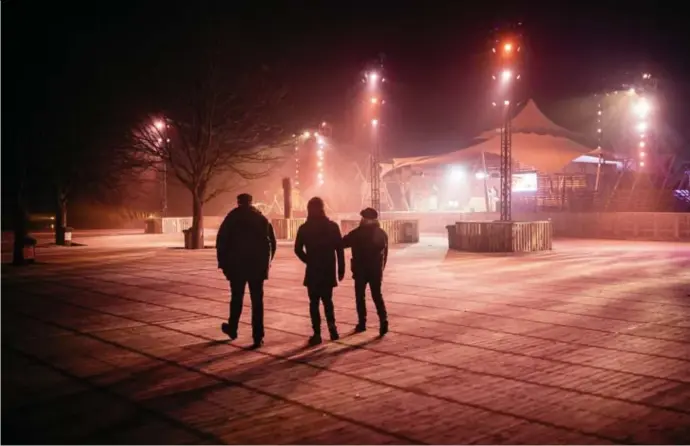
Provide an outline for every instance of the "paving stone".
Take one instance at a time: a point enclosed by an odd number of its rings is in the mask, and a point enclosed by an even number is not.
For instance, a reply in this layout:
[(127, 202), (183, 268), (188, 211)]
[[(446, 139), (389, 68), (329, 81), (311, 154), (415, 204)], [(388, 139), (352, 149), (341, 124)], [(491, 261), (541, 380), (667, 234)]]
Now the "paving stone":
[(214, 250), (192, 252), (155, 247), (104, 246), (92, 249), (39, 251), (44, 263), (23, 270), (3, 269), (3, 441), (21, 443), (211, 444), (215, 443), (398, 444), (414, 443), (605, 444), (610, 442), (683, 443), (690, 442), (690, 261), (690, 246), (647, 242), (557, 241), (553, 252), (528, 256), (487, 256), (447, 252), (438, 239), (423, 239), (421, 244), (394, 246), (383, 286), (392, 331), (383, 339), (377, 338), (378, 320), (369, 300), (369, 332), (351, 335), (356, 319), (352, 279), (347, 277), (333, 293), (342, 340), (307, 349), (310, 326), (306, 290), (301, 284), (304, 266), (293, 257), (289, 244), (280, 246), (265, 289), (266, 346), (253, 352), (245, 348), (251, 343), (249, 298), (236, 342), (230, 342), (219, 327), (228, 316), (228, 284), (216, 268)]

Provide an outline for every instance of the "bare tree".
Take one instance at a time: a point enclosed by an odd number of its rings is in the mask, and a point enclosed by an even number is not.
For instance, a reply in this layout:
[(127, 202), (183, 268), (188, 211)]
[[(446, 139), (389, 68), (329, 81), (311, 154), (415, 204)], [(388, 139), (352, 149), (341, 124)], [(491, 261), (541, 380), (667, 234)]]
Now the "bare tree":
[(283, 152), (291, 140), (278, 123), (284, 122), (283, 108), (286, 91), (276, 87), (270, 79), (270, 70), (265, 66), (238, 75), (230, 69), (223, 70), (216, 62), (220, 55), (216, 53), (202, 62), (201, 69), (193, 73), (191, 81), (176, 89), (176, 98), (159, 114), (146, 116), (131, 132), (130, 147), (140, 160), (148, 160), (155, 169), (163, 169), (172, 174), (189, 190), (192, 200), (192, 249), (203, 248), (203, 208), (206, 203), (221, 194), (233, 190), (244, 182), (268, 175), (283, 157)]
[(126, 189), (124, 185), (138, 180), (140, 171), (149, 166), (134, 156), (115, 140), (109, 139), (107, 133), (100, 127), (102, 138), (94, 139), (74, 137), (70, 139), (68, 135), (60, 135), (60, 141), (74, 141), (69, 145), (56, 144), (47, 146), (39, 151), (34, 177), (41, 176), (40, 184), (44, 186), (47, 179), (55, 204), (55, 243), (64, 246), (67, 226), (68, 204), (76, 198), (83, 198), (103, 203), (121, 199)]

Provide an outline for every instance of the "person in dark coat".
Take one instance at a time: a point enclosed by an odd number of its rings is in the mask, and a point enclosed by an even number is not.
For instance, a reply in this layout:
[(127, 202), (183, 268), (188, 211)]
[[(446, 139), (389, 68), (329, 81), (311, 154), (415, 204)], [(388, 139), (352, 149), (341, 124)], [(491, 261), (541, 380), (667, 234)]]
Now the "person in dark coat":
[(308, 215), (306, 221), (298, 230), (294, 247), (297, 257), (306, 264), (304, 284), (307, 288), (310, 302), (310, 314), (313, 331), (313, 336), (308, 340), (311, 345), (322, 343), (321, 328), (320, 303), (323, 303), (325, 316), (331, 340), (339, 339), (335, 318), (333, 302), (333, 290), (344, 277), (345, 272), (344, 253), (341, 234), (338, 224), (330, 220), (325, 214), (324, 203), (320, 197), (315, 197), (309, 200), (307, 208)]
[(365, 300), (366, 286), (369, 286), (379, 319), (379, 328), (380, 336), (384, 336), (388, 331), (388, 324), (387, 313), (382, 294), (382, 279), (388, 256), (388, 236), (381, 228), (378, 219), (378, 212), (372, 208), (366, 208), (360, 214), (362, 219), (359, 226), (346, 235), (343, 240), (344, 247), (352, 249), (351, 267), (355, 284), (356, 307), (358, 318), (358, 323), (355, 329), (356, 332), (365, 332), (367, 313)]
[(264, 336), (263, 283), (268, 277), (270, 264), (275, 254), (277, 245), (273, 228), (268, 220), (259, 210), (252, 206), (252, 196), (244, 193), (237, 196), (238, 206), (227, 214), (218, 231), (216, 243), (218, 266), (230, 283), (231, 297), (228, 323), (222, 323), (221, 330), (233, 340), (237, 338), (238, 326), (243, 307), (245, 288), (248, 283), (250, 293), (252, 312), (252, 334), (255, 348), (262, 345)]

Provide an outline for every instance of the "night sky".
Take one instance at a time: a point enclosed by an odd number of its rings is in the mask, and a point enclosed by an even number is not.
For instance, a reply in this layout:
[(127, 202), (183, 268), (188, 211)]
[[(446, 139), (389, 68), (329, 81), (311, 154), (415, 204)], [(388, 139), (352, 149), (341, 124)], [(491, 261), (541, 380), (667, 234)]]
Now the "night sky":
[[(8, 154), (37, 144), (55, 146), (56, 150), (69, 150), (70, 144), (96, 144), (124, 130), (131, 118), (156, 106), (157, 85), (176, 64), (184, 64), (175, 48), (183, 48), (194, 38), (188, 38), (211, 21), (222, 26), (258, 61), (274, 69), (289, 89), (296, 121), (312, 126), (324, 119), (335, 124), (335, 135), (347, 140), (346, 117), (359, 84), (361, 71), (381, 53), (385, 54), (389, 93), (389, 155), (403, 155), (447, 148), (487, 127), (484, 114), (490, 102), (486, 88), (489, 77), (489, 43), (493, 27), (509, 22), (522, 21), (529, 55), (526, 77), (530, 94), (540, 104), (580, 97), (630, 81), (630, 74), (650, 71), (661, 78), (660, 85), (673, 100), (666, 111), (671, 125), (688, 138), (690, 104), (688, 33), (682, 13), (672, 13), (663, 1), (623, 7), (597, 2), (567, 8), (557, 1), (545, 10), (535, 2), (424, 2), (328, 1), (176, 2), (172, 1), (88, 2), (13, 0), (2, 2), (3, 187), (12, 174)], [(243, 60), (236, 61), (236, 70), (242, 70)], [(515, 5), (531, 5), (520, 11)]]

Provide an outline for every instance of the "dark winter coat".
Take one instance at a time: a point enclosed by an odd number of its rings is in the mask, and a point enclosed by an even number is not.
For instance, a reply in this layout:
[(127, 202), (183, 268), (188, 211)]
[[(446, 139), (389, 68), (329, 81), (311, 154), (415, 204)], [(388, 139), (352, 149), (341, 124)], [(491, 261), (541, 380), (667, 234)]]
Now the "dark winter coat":
[(343, 240), (344, 248), (352, 248), (352, 255), (351, 268), (355, 279), (359, 277), (381, 277), (386, 264), (388, 255), (388, 237), (385, 231), (381, 229), (377, 221), (376, 223), (362, 224), (346, 235)]
[(277, 245), (272, 225), (254, 206), (240, 206), (228, 213), (218, 231), (216, 243), (218, 266), (228, 278), (235, 277), (250, 280), (267, 280), (270, 263), (275, 254)]
[(336, 287), (338, 283), (337, 273), (342, 278), (345, 269), (344, 252), (341, 234), (338, 224), (323, 216), (308, 219), (298, 230), (295, 242), (295, 252), (299, 259), (307, 265), (303, 285), (309, 287), (322, 287), (329, 288)]

